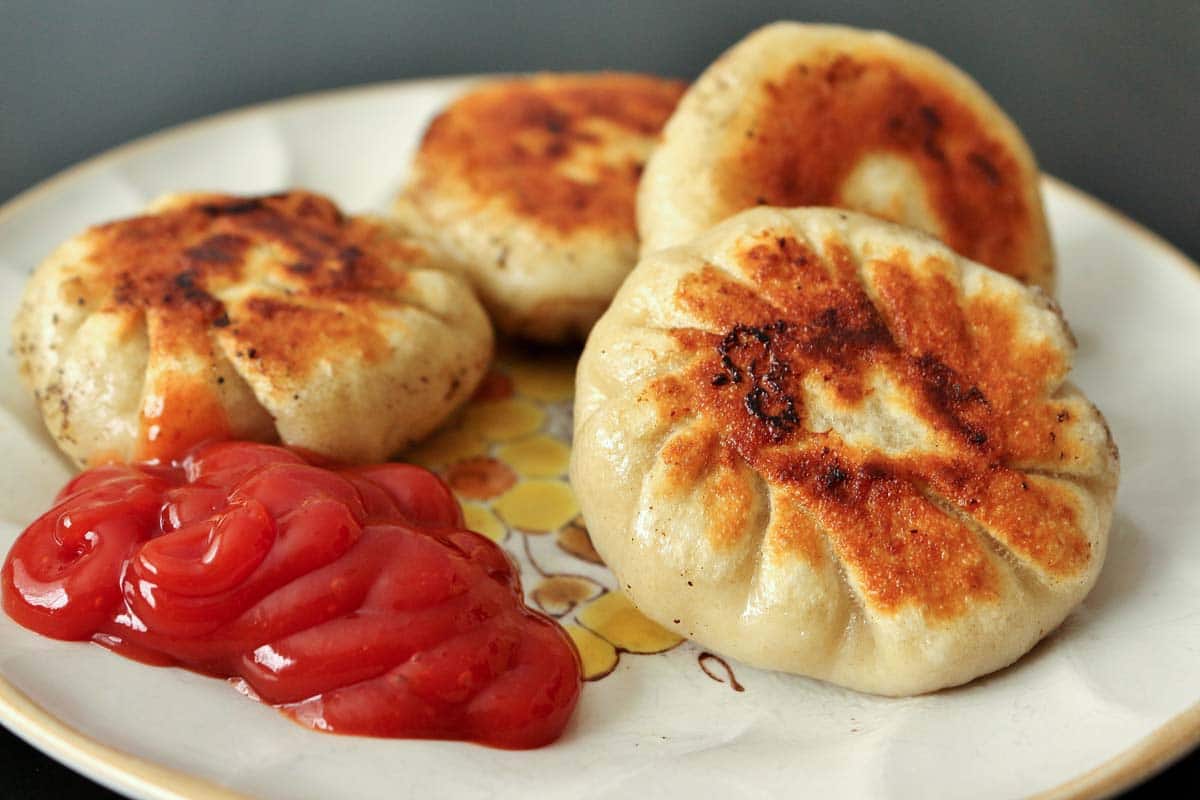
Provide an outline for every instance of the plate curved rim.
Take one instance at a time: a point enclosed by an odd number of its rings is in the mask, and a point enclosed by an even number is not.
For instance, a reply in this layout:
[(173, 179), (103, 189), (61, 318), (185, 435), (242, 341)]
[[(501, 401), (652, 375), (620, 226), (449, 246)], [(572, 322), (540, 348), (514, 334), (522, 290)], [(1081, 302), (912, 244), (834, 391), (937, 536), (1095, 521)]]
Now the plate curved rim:
[[(97, 742), (49, 713), (0, 675), (0, 724), (33, 746), (105, 786), (156, 800), (243, 800), (244, 796), (204, 779), (145, 760)], [(0, 223), (69, 182), (144, 148), (160, 146), (172, 139), (233, 120), (290, 107), (410, 88), (462, 83), (503, 75), (499, 73), (451, 75), (379, 82), (298, 94), (223, 111), (161, 129), (85, 159), (24, 190), (0, 205)], [(1122, 752), (1070, 780), (1030, 796), (1030, 800), (1090, 800), (1112, 796), (1161, 771), (1200, 745), (1200, 700)], [(1043, 183), (1080, 201), (1166, 257), (1195, 280), (1200, 281), (1200, 266), (1163, 237), (1105, 202), (1059, 178), (1042, 173)]]

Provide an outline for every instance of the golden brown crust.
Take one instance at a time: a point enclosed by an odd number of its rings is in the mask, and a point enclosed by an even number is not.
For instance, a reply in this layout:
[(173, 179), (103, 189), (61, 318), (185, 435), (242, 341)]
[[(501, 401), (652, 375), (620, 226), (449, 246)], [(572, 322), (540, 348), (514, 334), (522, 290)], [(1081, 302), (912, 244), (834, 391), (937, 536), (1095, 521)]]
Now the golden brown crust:
[(271, 246), (287, 257), (283, 269), (270, 277), (298, 294), (334, 297), (343, 302), (360, 303), (367, 294), (384, 295), (404, 287), (408, 274), (388, 267), (387, 261), (409, 262), (420, 256), (422, 251), (401, 239), (381, 236), (378, 223), (344, 216), (330, 200), (310, 192), (294, 191), (262, 197), (199, 195), (157, 212), (97, 226), (92, 229), (92, 260), (106, 265), (105, 270), (83, 276), (82, 304), (106, 310), (124, 306), (140, 309), (164, 308), (179, 316), (196, 315), (221, 328), (221, 306), (211, 292), (245, 279), (248, 270), (247, 257), (255, 247)]
[[(1069, 462), (1071, 410), (1046, 396), (1047, 388), (1059, 384), (1069, 365), (1057, 342), (1021, 338), (1019, 309), (987, 295), (962, 301), (948, 271), (935, 263), (914, 270), (903, 251), (870, 263), (872, 296), (868, 295), (852, 259), (832, 240), (819, 253), (794, 238), (764, 233), (745, 242), (734, 256), (749, 286), (710, 266), (683, 278), (673, 300), (706, 328), (675, 329), (671, 335), (692, 360), (687, 370), (658, 379), (647, 390), (662, 419), (694, 419), (714, 433), (707, 445), (668, 443), (661, 459), (680, 484), (695, 480), (694, 457), (709, 463), (738, 459), (803, 509), (778, 523), (796, 529), (783, 535), (807, 561), (823, 560), (813, 529), (822, 530), (840, 561), (853, 572), (873, 609), (887, 612), (912, 603), (931, 619), (956, 617), (968, 603), (999, 598), (1002, 581), (979, 536), (978, 525), (1052, 580), (1074, 579), (1089, 569), (1093, 556), (1076, 496), (1058, 483), (1020, 471), (1021, 464)], [(933, 451), (884, 454), (810, 427), (804, 398), (812, 381), (821, 383), (834, 406), (852, 411), (876, 390), (872, 377), (886, 373), (898, 385), (909, 414), (925, 423), (942, 444)], [(723, 544), (729, 532), (723, 527), (709, 535)], [(670, 455), (682, 446), (693, 458)]]
[(851, 211), (813, 208), (754, 208), (738, 213), (686, 244), (654, 250), (643, 257), (589, 337), (577, 370), (571, 481), (596, 548), (639, 610), (667, 628), (756, 667), (787, 670), (857, 689), (894, 696), (953, 686), (1012, 663), (1063, 620), (1094, 585), (1104, 560), (1119, 470), (1115, 449), (1101, 415), (1066, 378), (1074, 348), (1067, 326), (1043, 292), (968, 260), (928, 235)]
[[(681, 82), (640, 75), (609, 73), (594, 75), (543, 76), (494, 83), (466, 94), (435, 119), (423, 138), (416, 161), (436, 171), (426, 179), (432, 182), (460, 181), (480, 198), (501, 198), (516, 216), (538, 223), (546, 229), (563, 235), (586, 228), (635, 236), (634, 200), (644, 161), (638, 152), (621, 157), (620, 139), (632, 134), (639, 138), (656, 137), (685, 88)], [(602, 154), (598, 159), (588, 155), (592, 151)]]
[(942, 229), (942, 238), (957, 252), (1027, 282), (1040, 280), (1041, 264), (1029, 264), (1030, 239), (1036, 228), (1024, 187), (1025, 173), (1009, 148), (992, 134), (990, 123), (943, 84), (880, 56), (864, 60), (831, 50), (824, 58), (802, 61), (774, 79), (764, 81), (749, 122), (733, 132), (742, 139), (718, 170), (718, 187), (730, 209), (755, 206), (851, 206), (841, 194), (847, 178), (868, 154), (886, 153), (900, 156), (918, 169)]
[(492, 336), (481, 308), (460, 278), (446, 274), (438, 257), (381, 220), (344, 216), (329, 199), (302, 190), (260, 197), (195, 194), (174, 195), (157, 202), (146, 214), (94, 227), (60, 246), (34, 273), (13, 328), (24, 375), (39, 399), (48, 428), (67, 452), (81, 464), (100, 458), (169, 459), (201, 440), (231, 437), (262, 439), (274, 437), (347, 461), (379, 460), (426, 433), (467, 396), (486, 367)]
[(978, 83), (934, 52), (890, 35), (839, 26), (778, 22), (751, 33), (710, 65), (685, 93), (645, 171), (639, 191), (638, 215), (643, 254), (686, 243), (736, 212), (753, 207), (838, 207), (865, 213), (934, 234), (960, 254), (1050, 292), (1054, 285), (1054, 259), (1040, 194), (1037, 163), (1019, 130)]
[[(212, 335), (253, 338), (254, 346), (236, 351), (236, 357), (257, 360), (275, 370), (301, 370), (325, 356), (330, 342), (355, 342), (367, 362), (380, 358), (388, 349), (381, 339), (374, 348), (364, 345), (380, 338), (369, 323), (379, 305), (404, 288), (408, 273), (388, 266), (420, 257), (420, 251), (400, 239), (381, 236), (378, 224), (344, 216), (330, 200), (308, 192), (295, 191), (262, 197), (208, 195), (189, 197), (157, 212), (98, 226), (91, 230), (91, 262), (103, 268), (81, 272), (76, 302), (97, 312), (145, 314), (152, 357), (196, 353), (212, 359)], [(231, 432), (216, 383), (206, 376), (178, 374), (158, 389), (163, 402), (144, 410), (136, 458), (168, 458), (200, 440), (227, 437)], [(216, 295), (252, 277), (261, 277), (283, 290), (276, 297), (252, 297), (232, 316)], [(270, 247), (275, 265), (266, 276), (250, 276), (258, 249)], [(321, 306), (324, 300), (336, 300), (337, 309)]]
[(714, 547), (718, 549), (729, 549), (739, 541), (753, 510), (754, 500), (752, 491), (743, 474), (744, 465), (733, 451), (722, 446), (716, 427), (698, 426), (690, 431), (677, 435), (663, 447), (660, 456), (667, 469), (668, 490), (677, 494), (686, 494), (694, 490), (699, 491), (707, 509), (708, 525), (707, 532)]

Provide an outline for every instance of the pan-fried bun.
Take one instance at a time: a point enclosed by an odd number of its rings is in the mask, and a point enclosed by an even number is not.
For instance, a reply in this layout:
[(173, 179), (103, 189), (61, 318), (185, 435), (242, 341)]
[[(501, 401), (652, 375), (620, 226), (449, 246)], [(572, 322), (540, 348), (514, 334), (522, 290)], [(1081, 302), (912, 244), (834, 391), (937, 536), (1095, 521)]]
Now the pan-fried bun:
[(641, 260), (591, 334), (578, 368), (572, 482), (596, 547), (642, 613), (712, 649), (762, 667), (785, 670), (880, 694), (906, 695), (956, 685), (1011, 663), (1052, 630), (1092, 587), (1103, 562), (1118, 472), (1116, 451), (1101, 414), (1067, 382), (1075, 343), (1057, 308), (1042, 292), (961, 257), (930, 236), (865, 215), (836, 209), (758, 209), (742, 212), (686, 246), (655, 252)]
[(508, 334), (549, 343), (583, 339), (637, 259), (634, 196), (644, 164), (684, 87), (678, 82), (642, 75), (608, 73), (538, 76), (482, 83), (454, 102), (429, 125), (417, 153), (410, 182), (397, 203), (396, 212), (409, 229), (446, 250), (461, 265), (481, 295), (498, 328)]
[(752, 206), (836, 206), (862, 211), (935, 234), (962, 255), (1049, 291), (1053, 286), (1053, 255), (1039, 192), (1039, 173), (1032, 154), (1017, 127), (974, 81), (935, 53), (890, 35), (836, 26), (776, 23), (751, 34), (712, 64), (688, 91), (664, 132), (663, 142), (648, 164), (637, 202), (643, 253), (684, 242), (733, 213)]
[(174, 195), (159, 202), (144, 215), (91, 228), (60, 246), (32, 275), (13, 327), (21, 375), (34, 391), (50, 434), (79, 465), (114, 459), (172, 458), (199, 441), (216, 438), (279, 440), (342, 461), (379, 461), (428, 433), (473, 391), (492, 358), (492, 333), (484, 311), (461, 278), (449, 273), (427, 252), (382, 221), (344, 216), (328, 198), (295, 190), (275, 196)]

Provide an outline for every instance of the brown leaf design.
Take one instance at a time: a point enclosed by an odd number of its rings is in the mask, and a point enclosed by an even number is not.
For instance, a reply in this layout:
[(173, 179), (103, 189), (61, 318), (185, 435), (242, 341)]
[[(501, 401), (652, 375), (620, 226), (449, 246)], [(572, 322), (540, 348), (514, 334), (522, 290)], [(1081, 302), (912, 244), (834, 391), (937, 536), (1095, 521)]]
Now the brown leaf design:
[(569, 613), (581, 604), (598, 596), (604, 591), (602, 586), (589, 578), (572, 575), (551, 575), (541, 581), (532, 593), (533, 599), (540, 609), (557, 619)]
[(454, 464), (445, 471), (445, 481), (460, 495), (469, 499), (485, 500), (499, 496), (512, 487), (517, 482), (517, 476), (506, 464), (490, 457), (475, 457)]
[(578, 516), (560, 530), (557, 537), (557, 543), (560, 549), (575, 557), (593, 564), (603, 565), (603, 560), (594, 547), (582, 516)]

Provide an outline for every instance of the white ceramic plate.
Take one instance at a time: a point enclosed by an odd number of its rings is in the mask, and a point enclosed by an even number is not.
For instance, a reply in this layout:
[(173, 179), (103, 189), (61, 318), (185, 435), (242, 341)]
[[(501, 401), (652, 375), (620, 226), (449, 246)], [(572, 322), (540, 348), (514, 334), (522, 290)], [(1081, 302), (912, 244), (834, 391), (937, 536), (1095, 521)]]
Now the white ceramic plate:
[[(735, 665), (741, 694), (703, 675), (688, 644), (662, 657), (623, 658), (614, 675), (587, 686), (575, 719), (562, 741), (540, 751), (512, 753), (453, 743), (379, 740), (318, 735), (297, 727), (272, 710), (240, 697), (224, 683), (177, 670), (147, 668), (89, 645), (52, 642), (27, 632), (0, 614), (0, 722), (37, 746), (108, 786), (139, 797), (380, 798), (446, 796), (688, 797), (839, 796), (1003, 798), (1047, 792), (1054, 797), (1107, 795), (1150, 773), (1200, 740), (1200, 485), (1200, 273), (1164, 242), (1070, 187), (1049, 179), (1044, 187), (1061, 266), (1060, 295), (1081, 345), (1074, 378), (1107, 415), (1122, 452), (1123, 474), (1107, 563), (1097, 589), (1063, 627), (1015, 666), (960, 689), (914, 699), (887, 700)], [(423, 125), (464, 82), (440, 80), (386, 85), (279, 102), (191, 124), (110, 152), (33, 189), (0, 209), (0, 318), (8, 325), (25, 276), (56, 243), (90, 224), (129, 214), (160, 193), (185, 187), (261, 193), (299, 184), (330, 194), (350, 210), (383, 209), (399, 184)], [(6, 345), (0, 355), (0, 545), (4, 550), (70, 474), (20, 387)]]

